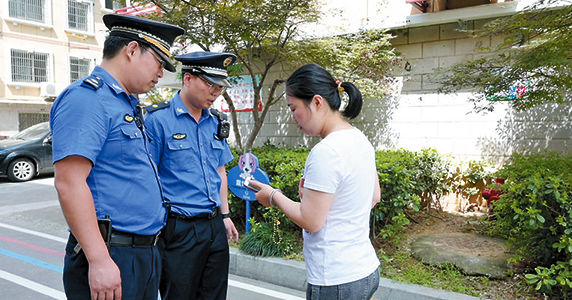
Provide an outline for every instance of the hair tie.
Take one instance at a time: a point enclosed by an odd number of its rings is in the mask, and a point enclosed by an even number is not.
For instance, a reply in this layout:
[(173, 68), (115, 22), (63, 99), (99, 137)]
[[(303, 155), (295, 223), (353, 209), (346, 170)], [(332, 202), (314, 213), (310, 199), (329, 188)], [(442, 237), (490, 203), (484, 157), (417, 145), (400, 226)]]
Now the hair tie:
[(344, 90), (344, 89), (345, 88), (341, 87), (341, 83), (343, 83), (339, 80), (336, 81), (338, 91), (341, 92), (345, 91)]

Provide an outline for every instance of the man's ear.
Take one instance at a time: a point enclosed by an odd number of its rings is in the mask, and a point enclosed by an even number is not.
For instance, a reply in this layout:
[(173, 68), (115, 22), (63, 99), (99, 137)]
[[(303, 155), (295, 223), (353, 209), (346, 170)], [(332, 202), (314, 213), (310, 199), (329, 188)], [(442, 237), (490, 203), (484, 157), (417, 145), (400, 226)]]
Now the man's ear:
[(132, 41), (126, 45), (124, 49), (125, 49), (126, 52), (125, 52), (129, 59), (131, 59), (137, 50), (141, 51), (138, 43), (134, 41)]
[(193, 79), (193, 75), (190, 73), (184, 73), (183, 76), (183, 83), (185, 86), (189, 86), (191, 80)]

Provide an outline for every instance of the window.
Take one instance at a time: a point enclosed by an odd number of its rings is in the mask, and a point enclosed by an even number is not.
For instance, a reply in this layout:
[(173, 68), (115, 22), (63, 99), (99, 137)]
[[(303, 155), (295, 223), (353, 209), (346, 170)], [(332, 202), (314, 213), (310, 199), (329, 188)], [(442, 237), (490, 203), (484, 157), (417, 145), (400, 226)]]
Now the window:
[(11, 49), (11, 76), (12, 82), (27, 82), (32, 83), (49, 82), (50, 77), (49, 74), (49, 69), (50, 56), (48, 53), (32, 52), (24, 50), (15, 49)]
[(42, 23), (47, 23), (46, 0), (8, 0), (9, 17), (19, 19)]
[(123, 5), (122, 6), (121, 1), (107, 0), (105, 0), (105, 8), (107, 9), (114, 10), (125, 7), (125, 5)]
[(49, 120), (49, 114), (39, 113), (20, 113), (18, 114), (19, 124), (19, 131), (21, 131), (34, 125), (44, 122), (48, 122)]
[(70, 83), (74, 83), (73, 82), (89, 75), (92, 67), (92, 64), (93, 60), (91, 59), (74, 57), (70, 57)]
[(68, 0), (67, 2), (68, 12), (67, 16), (68, 24), (68, 29), (77, 31), (86, 32), (93, 32), (93, 4), (92, 2), (73, 0)]

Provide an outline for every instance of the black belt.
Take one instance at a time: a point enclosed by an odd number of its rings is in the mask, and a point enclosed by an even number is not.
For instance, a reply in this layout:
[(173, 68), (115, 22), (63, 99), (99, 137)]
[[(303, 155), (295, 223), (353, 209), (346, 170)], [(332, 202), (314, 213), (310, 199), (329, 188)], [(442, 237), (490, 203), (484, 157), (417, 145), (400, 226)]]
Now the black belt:
[(186, 216), (182, 215), (172, 212), (169, 213), (169, 217), (177, 218), (182, 220), (189, 221), (194, 221), (200, 219), (212, 219), (218, 215), (219, 211), (219, 207), (216, 207), (212, 213), (202, 213), (195, 216)]
[(143, 246), (156, 245), (158, 238), (160, 233), (153, 235), (139, 235), (125, 232), (113, 231), (111, 235), (110, 241), (110, 245), (119, 246)]

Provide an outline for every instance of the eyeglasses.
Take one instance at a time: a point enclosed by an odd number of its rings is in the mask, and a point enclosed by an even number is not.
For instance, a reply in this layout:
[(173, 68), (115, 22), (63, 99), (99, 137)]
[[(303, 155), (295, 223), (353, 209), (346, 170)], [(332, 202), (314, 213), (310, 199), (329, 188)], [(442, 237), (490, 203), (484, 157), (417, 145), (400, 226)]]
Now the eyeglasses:
[(153, 50), (149, 49), (148, 52), (150, 52), (155, 58), (159, 63), (161, 68), (161, 69), (165, 69), (167, 62), (160, 57), (156, 54), (155, 54)]
[(226, 87), (223, 87), (219, 85), (214, 84), (210, 82), (201, 76), (198, 76), (203, 82), (209, 86), (209, 91), (211, 94), (216, 93), (222, 94), (226, 89)]

